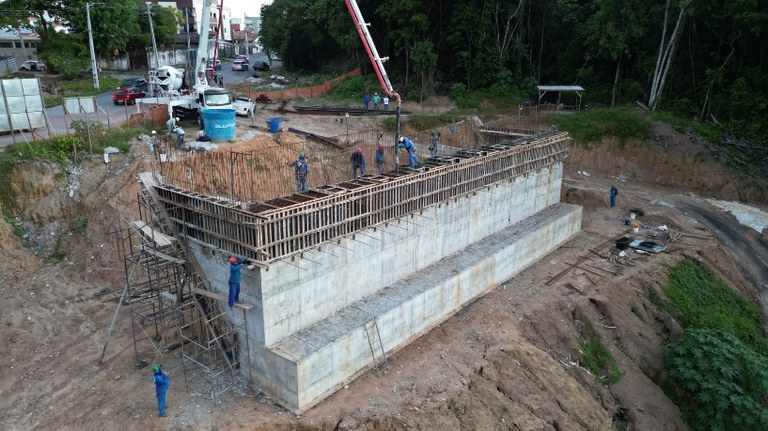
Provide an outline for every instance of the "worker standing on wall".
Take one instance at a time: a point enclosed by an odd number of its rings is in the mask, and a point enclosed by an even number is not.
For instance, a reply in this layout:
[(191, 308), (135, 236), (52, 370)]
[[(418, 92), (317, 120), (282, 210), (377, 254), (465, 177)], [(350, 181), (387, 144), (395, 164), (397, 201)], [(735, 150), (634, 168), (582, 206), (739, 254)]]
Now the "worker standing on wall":
[(375, 160), (378, 174), (382, 174), (384, 172), (385, 166), (386, 161), (385, 160), (384, 148), (382, 144), (378, 142), (377, 147), (375, 154)]
[(303, 151), (299, 153), (299, 158), (287, 164), (294, 168), (295, 173), (296, 185), (296, 189), (297, 193), (302, 193), (308, 191), (307, 179), (308, 171), (308, 165), (305, 159), (305, 155)]
[(422, 163), (420, 161), (415, 153), (416, 149), (415, 146), (411, 140), (404, 136), (399, 137), (399, 142), (403, 149), (405, 149), (408, 153), (409, 164), (411, 168), (415, 168)]
[(351, 155), (349, 159), (352, 166), (352, 174), (353, 180), (357, 178), (357, 171), (360, 170), (360, 175), (361, 177), (365, 175), (365, 159), (360, 146), (358, 146)]
[(153, 379), (155, 386), (158, 405), (158, 417), (166, 417), (166, 395), (169, 385), (169, 378), (163, 371), (160, 364), (155, 364), (152, 369), (153, 373)]
[(612, 185), (610, 192), (610, 206), (615, 208), (616, 204), (616, 200), (618, 193), (618, 189), (614, 186)]
[(241, 277), (241, 271), (244, 261), (234, 256), (230, 256), (228, 260), (230, 265), (229, 270), (229, 281), (228, 279), (229, 289), (228, 304), (231, 309), (233, 307), (235, 302), (239, 302), (239, 298)]
[(437, 151), (439, 144), (439, 135), (437, 131), (433, 129), (431, 136), (430, 144), (429, 146), (430, 156), (432, 157), (436, 157), (437, 155)]

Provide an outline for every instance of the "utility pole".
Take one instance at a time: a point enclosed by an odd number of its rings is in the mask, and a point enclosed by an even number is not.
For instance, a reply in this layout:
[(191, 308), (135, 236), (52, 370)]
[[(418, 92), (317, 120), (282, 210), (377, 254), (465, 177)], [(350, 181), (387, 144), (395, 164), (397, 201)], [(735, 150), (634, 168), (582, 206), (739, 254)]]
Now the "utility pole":
[(94, 89), (100, 89), (98, 73), (97, 64), (94, 45), (93, 40), (92, 28), (91, 24), (90, 9), (91, 3), (86, 3), (87, 25), (90, 51), (93, 82)]
[(23, 61), (26, 61), (28, 59), (26, 51), (25, 44), (22, 33), (22, 28), (20, 27), (18, 28), (17, 28), (19, 36), (20, 43), (22, 49)]
[(187, 51), (185, 56), (186, 60), (186, 69), (187, 73), (186, 76), (187, 82), (191, 87), (192, 81), (190, 77), (190, 71), (192, 67), (192, 63), (190, 58), (191, 54), (191, 43), (189, 29), (189, 8), (185, 8), (185, 22), (187, 41)]
[(146, 4), (147, 9), (147, 13), (149, 21), (151, 35), (153, 48), (153, 54), (155, 65), (154, 67), (156, 71), (160, 67), (159, 62), (156, 42), (153, 24), (151, 8), (151, 2)]

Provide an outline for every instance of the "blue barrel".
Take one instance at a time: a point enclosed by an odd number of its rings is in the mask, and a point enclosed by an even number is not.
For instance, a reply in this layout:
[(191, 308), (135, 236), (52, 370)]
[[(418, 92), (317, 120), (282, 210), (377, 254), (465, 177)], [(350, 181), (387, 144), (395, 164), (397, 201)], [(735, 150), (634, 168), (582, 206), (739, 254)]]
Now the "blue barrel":
[(280, 118), (276, 117), (267, 120), (267, 124), (270, 132), (273, 133), (278, 133), (280, 130)]
[(230, 141), (236, 139), (236, 130), (235, 109), (202, 109), (201, 113), (204, 125), (205, 134), (214, 142)]

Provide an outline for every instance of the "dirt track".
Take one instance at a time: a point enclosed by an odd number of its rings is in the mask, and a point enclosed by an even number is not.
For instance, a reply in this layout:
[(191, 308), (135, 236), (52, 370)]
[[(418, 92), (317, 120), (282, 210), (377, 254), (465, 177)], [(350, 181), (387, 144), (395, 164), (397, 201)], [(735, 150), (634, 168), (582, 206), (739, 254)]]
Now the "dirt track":
[[(0, 364), (0, 429), (206, 429), (238, 428), (256, 430), (326, 429), (355, 430), (433, 429), (454, 430), (536, 429), (549, 430), (654, 429), (685, 430), (678, 410), (654, 382), (663, 375), (663, 344), (679, 332), (679, 326), (647, 300), (646, 293), (659, 290), (669, 266), (689, 255), (708, 264), (735, 288), (754, 296), (753, 285), (764, 286), (768, 279), (768, 249), (762, 236), (738, 224), (732, 216), (685, 192), (730, 199), (736, 187), (721, 182), (727, 177), (707, 161), (695, 162), (673, 151), (666, 155), (654, 151), (656, 144), (633, 143), (622, 151), (609, 141), (593, 151), (574, 148), (567, 161), (563, 200), (584, 206), (583, 233), (391, 357), (387, 373), (368, 372), (299, 418), (276, 406), (266, 395), (229, 391), (217, 402), (210, 401), (205, 387), (192, 381), (187, 388), (176, 352), (139, 352), (149, 362), (162, 361), (172, 377), (167, 418), (157, 418), (149, 370), (136, 368), (129, 318), (124, 313), (112, 337), (104, 366), (97, 365), (115, 302), (98, 294), (103, 288), (120, 289), (125, 273), (108, 234), (120, 219), (135, 217), (135, 175), (147, 168), (141, 147), (129, 155), (116, 155), (111, 166), (94, 159), (80, 177), (77, 192), (69, 198), (69, 186), (53, 167), (33, 166), (18, 175), (28, 219), (38, 224), (24, 244), (0, 221), (0, 334), (0, 353), (6, 360)], [(628, 232), (624, 221), (632, 205), (645, 208), (644, 224), (663, 224), (691, 235), (682, 241), (670, 243), (668, 254), (633, 256), (628, 264), (609, 263), (588, 250), (611, 251), (614, 239)], [(577, 340), (589, 326), (605, 339), (625, 376), (608, 389), (575, 362), (580, 356)], [(41, 262), (55, 246), (55, 232), (61, 232), (66, 260), (55, 264)], [(619, 208), (607, 207), (608, 190), (613, 182), (620, 188)], [(662, 131), (665, 143), (688, 142), (687, 137)], [(73, 221), (85, 217), (90, 222), (83, 232), (72, 230)], [(568, 266), (585, 256), (588, 265), (576, 270)], [(321, 128), (328, 119), (318, 119), (308, 128)], [(662, 235), (657, 230), (643, 230), (641, 236)], [(546, 283), (565, 270), (567, 274), (555, 283)], [(702, 163), (694, 169), (682, 169), (689, 163)], [(592, 176), (576, 174), (587, 169)], [(581, 287), (583, 295), (568, 285)]]

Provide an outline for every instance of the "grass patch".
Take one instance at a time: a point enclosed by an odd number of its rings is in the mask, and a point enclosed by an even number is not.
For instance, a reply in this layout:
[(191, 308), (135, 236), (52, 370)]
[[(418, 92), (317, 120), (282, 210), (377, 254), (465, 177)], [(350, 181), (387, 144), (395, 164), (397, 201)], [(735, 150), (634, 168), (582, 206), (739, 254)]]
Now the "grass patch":
[(692, 132), (702, 137), (712, 144), (718, 145), (722, 142), (723, 136), (723, 132), (713, 125), (694, 120), (684, 118), (667, 111), (655, 111), (651, 114), (653, 119), (669, 124), (676, 128), (680, 132), (685, 133)]
[(553, 120), (560, 130), (568, 131), (576, 142), (589, 146), (591, 144), (599, 143), (604, 135), (610, 135), (618, 138), (620, 146), (624, 145), (629, 138), (648, 139), (652, 137), (651, 125), (649, 121), (631, 108), (609, 108), (578, 112), (571, 115), (558, 115)]
[(684, 260), (672, 269), (668, 284), (662, 289), (669, 300), (663, 302), (663, 308), (667, 311), (685, 328), (692, 328), (718, 330), (731, 334), (756, 351), (762, 354), (768, 353), (768, 341), (765, 337), (763, 318), (759, 308), (708, 270), (693, 260)]
[(579, 346), (582, 357), (581, 361), (584, 366), (597, 376), (599, 381), (603, 384), (615, 384), (620, 380), (623, 374), (620, 370), (610, 351), (605, 344), (599, 334), (589, 326), (586, 331), (586, 338), (579, 339)]
[(58, 85), (60, 90), (59, 94), (44, 97), (45, 108), (61, 105), (63, 98), (72, 97), (93, 96), (115, 88), (125, 80), (119, 77), (103, 76), (99, 76), (100, 89), (94, 89), (92, 79), (90, 76), (87, 78), (82, 78), (70, 80), (61, 80)]

